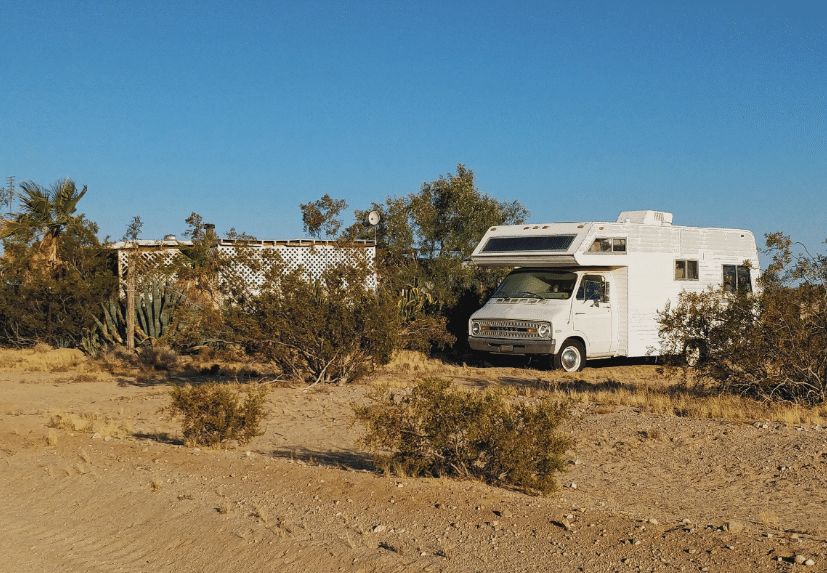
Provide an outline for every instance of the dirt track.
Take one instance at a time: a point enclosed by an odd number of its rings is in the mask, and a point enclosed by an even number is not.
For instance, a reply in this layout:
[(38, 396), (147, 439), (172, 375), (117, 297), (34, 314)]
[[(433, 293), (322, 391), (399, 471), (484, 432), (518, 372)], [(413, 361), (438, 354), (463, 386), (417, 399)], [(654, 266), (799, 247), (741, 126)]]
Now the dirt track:
[[(157, 411), (168, 402), (164, 386), (125, 378), (6, 371), (0, 374), (0, 571), (638, 571), (754, 571), (827, 570), (827, 431), (821, 428), (796, 429), (768, 423), (766, 429), (723, 421), (651, 416), (623, 407), (606, 410), (585, 404), (580, 421), (570, 428), (578, 443), (560, 494), (543, 499), (473, 482), (388, 477), (373, 472), (368, 455), (352, 447), (360, 429), (350, 426), (351, 403), (364, 401), (365, 385), (314, 390), (274, 388), (269, 405), (273, 413), (265, 434), (243, 450), (201, 451), (185, 448), (177, 440), (177, 424)], [(84, 433), (57, 431), (57, 445), (47, 446), (49, 416), (54, 411), (98, 414), (130, 422), (132, 435), (107, 440)], [(472, 372), (461, 381), (469, 387), (503, 382), (498, 369)], [(812, 567), (793, 565), (796, 553), (816, 562)], [(724, 531), (727, 521), (743, 532)], [(623, 369), (613, 369), (611, 378), (620, 379)]]

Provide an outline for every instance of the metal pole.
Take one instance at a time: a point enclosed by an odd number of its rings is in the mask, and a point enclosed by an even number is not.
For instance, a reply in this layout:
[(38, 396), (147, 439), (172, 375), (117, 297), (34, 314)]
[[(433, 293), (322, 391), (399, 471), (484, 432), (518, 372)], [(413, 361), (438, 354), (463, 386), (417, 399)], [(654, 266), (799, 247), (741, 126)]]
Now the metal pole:
[(135, 292), (137, 268), (137, 248), (133, 251), (129, 251), (127, 258), (127, 310), (126, 323), (127, 351), (134, 351), (135, 346), (134, 342), (135, 326)]

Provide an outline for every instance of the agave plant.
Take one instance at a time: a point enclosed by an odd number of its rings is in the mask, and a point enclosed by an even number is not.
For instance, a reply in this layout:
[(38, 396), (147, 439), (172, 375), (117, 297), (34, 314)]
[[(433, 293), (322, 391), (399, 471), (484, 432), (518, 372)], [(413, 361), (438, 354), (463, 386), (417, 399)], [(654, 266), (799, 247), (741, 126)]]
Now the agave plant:
[[(142, 291), (135, 294), (135, 311), (136, 315), (135, 326), (136, 341), (141, 344), (147, 341), (161, 338), (169, 334), (174, 326), (171, 320), (172, 311), (176, 308), (183, 298), (185, 294), (175, 289), (171, 280), (152, 279), (145, 282)], [(118, 301), (111, 297), (108, 302), (102, 305), (103, 313), (103, 320), (95, 319), (98, 329), (105, 340), (111, 344), (123, 344), (126, 337), (126, 301)]]

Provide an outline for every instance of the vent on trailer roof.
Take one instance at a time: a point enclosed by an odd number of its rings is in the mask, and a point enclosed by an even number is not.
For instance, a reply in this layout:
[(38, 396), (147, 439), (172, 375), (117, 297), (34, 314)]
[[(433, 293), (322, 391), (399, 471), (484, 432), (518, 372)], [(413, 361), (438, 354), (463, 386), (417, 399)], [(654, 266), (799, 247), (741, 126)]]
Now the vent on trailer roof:
[(673, 219), (672, 213), (649, 210), (643, 210), (641, 211), (625, 211), (620, 213), (616, 222), (621, 223), (633, 223), (660, 226), (671, 226)]

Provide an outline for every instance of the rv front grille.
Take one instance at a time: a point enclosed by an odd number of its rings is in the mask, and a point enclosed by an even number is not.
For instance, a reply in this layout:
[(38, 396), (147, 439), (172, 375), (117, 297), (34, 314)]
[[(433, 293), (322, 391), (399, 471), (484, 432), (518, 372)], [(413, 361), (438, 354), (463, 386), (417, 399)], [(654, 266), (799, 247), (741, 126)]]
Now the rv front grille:
[(490, 338), (525, 339), (549, 339), (551, 332), (551, 327), (550, 323), (542, 321), (498, 320), (475, 320), (472, 329), (472, 334), (479, 337)]

